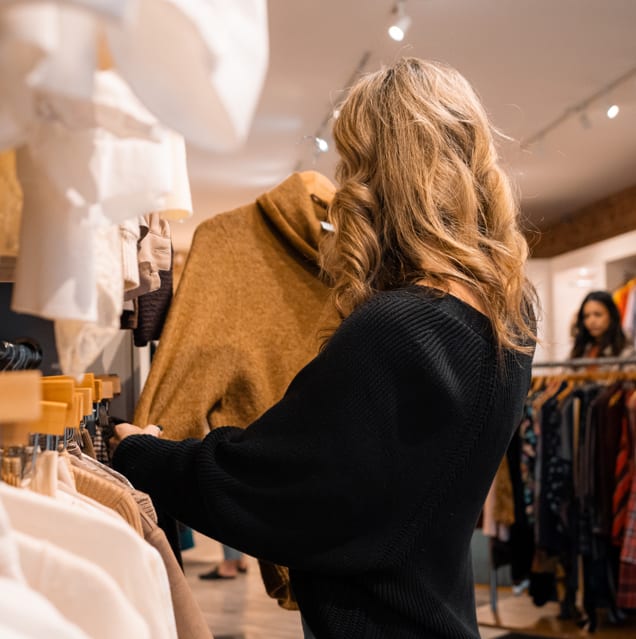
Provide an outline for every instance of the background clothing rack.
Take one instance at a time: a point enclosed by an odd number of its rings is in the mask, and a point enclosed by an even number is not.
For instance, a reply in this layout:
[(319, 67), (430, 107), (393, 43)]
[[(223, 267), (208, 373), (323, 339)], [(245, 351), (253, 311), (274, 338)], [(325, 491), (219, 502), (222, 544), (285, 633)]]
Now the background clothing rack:
[[(636, 365), (636, 357), (600, 357), (596, 358), (575, 358), (563, 360), (545, 361), (533, 362), (532, 369), (551, 368), (573, 368), (589, 366), (605, 366), (616, 365), (620, 366), (629, 365)], [(497, 615), (498, 589), (498, 577), (497, 568), (492, 553), (492, 548), (489, 552), (490, 571), (489, 569), (490, 604), (493, 614)], [(593, 377), (616, 374), (616, 371), (594, 371)]]
[(636, 364), (636, 357), (631, 357), (627, 358), (621, 357), (600, 357), (596, 358), (578, 358), (556, 361), (534, 362), (533, 361), (532, 368), (563, 367), (576, 367), (583, 366), (606, 365), (619, 365)]

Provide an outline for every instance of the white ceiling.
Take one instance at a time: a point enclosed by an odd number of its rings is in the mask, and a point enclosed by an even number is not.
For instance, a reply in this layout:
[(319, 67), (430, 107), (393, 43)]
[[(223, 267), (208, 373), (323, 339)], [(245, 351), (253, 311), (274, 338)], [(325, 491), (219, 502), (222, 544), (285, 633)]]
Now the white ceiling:
[[(173, 228), (175, 247), (187, 248), (194, 228), (207, 217), (253, 200), (296, 169), (315, 169), (332, 178), (336, 152), (316, 155), (310, 136), (319, 133), (330, 143), (328, 118), (366, 54), (365, 71), (371, 71), (403, 54), (440, 60), (455, 66), (469, 79), (482, 98), (494, 124), (512, 140), (501, 140), (502, 156), (520, 191), (523, 215), (540, 229), (581, 207), (636, 183), (636, 0), (407, 0), (405, 8), (414, 21), (402, 44), (390, 40), (386, 34), (395, 0), (269, 0), (270, 58), (267, 78), (247, 143), (238, 152), (215, 156), (189, 148), (189, 168), (195, 207), (195, 217)], [(548, 125), (633, 70), (634, 74), (614, 89), (590, 102), (586, 109), (587, 127), (579, 113), (574, 113), (528, 148), (521, 143), (537, 134)], [(622, 109), (613, 121), (604, 115), (608, 106), (615, 101)]]

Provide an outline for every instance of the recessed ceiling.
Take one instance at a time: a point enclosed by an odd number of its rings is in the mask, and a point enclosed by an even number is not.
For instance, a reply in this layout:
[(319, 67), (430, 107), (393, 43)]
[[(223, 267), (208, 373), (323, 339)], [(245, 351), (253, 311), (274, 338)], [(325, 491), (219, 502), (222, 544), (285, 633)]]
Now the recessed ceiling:
[[(231, 154), (213, 155), (189, 148), (189, 168), (195, 206), (195, 217), (173, 229), (176, 248), (187, 248), (194, 228), (205, 218), (250, 201), (285, 178), (292, 170), (313, 168), (332, 178), (336, 159), (334, 149), (318, 154), (310, 137), (318, 133), (331, 143), (329, 115), (357, 71), (371, 71), (403, 54), (440, 60), (457, 67), (471, 82), (483, 100), (495, 126), (511, 139), (500, 139), (501, 155), (519, 190), (524, 218), (541, 229), (582, 207), (636, 183), (636, 1), (627, 0), (407, 0), (405, 7), (413, 22), (402, 44), (386, 36), (395, 1), (375, 0), (269, 0), (270, 58), (266, 84), (245, 147)], [(607, 107), (614, 102), (620, 106), (620, 115), (611, 121), (606, 115)], [(542, 135), (541, 131), (560, 118), (564, 119)], [(621, 83), (609, 90), (614, 81), (627, 76)]]

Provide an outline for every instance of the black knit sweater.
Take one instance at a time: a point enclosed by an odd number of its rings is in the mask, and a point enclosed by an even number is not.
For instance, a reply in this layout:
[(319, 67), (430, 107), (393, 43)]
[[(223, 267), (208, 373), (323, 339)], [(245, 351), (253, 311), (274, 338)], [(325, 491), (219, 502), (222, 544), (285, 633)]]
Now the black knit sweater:
[(120, 444), (114, 456), (114, 466), (174, 517), (211, 537), (253, 555), (290, 567), (292, 585), (304, 617), (318, 639), (433, 638), (478, 638), (470, 550), (471, 538), (482, 504), (519, 418), (530, 379), (531, 358), (508, 351), (499, 359), (488, 318), (456, 298), (416, 285), (404, 289), (377, 294), (344, 321), (322, 352), (294, 378), (284, 398), (245, 430), (231, 427), (218, 428), (201, 440), (170, 442), (147, 436), (130, 436)]

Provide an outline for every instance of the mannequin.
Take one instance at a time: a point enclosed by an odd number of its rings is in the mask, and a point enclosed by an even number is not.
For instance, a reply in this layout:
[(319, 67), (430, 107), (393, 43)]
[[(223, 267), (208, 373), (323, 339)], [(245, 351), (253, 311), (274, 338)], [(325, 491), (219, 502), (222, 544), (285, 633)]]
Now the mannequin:
[[(164, 439), (202, 438), (210, 430), (227, 425), (246, 426), (282, 397), (291, 380), (319, 351), (321, 331), (337, 325), (339, 318), (330, 301), (330, 290), (320, 276), (318, 246), (327, 231), (324, 223), (335, 188), (328, 179), (314, 170), (293, 174), (253, 202), (206, 220), (198, 226), (147, 380), (136, 408), (135, 423), (157, 423), (162, 425)], [(267, 592), (285, 608), (295, 608), (295, 603), (289, 589), (286, 569), (261, 562), (260, 566)], [(229, 558), (204, 576), (209, 579), (232, 578), (246, 565), (239, 562), (240, 555)]]
[[(209, 571), (200, 575), (200, 579), (214, 579), (233, 578), (239, 573), (244, 573), (248, 570), (243, 553), (223, 544), (223, 561)], [(313, 201), (322, 207), (327, 210), (335, 192), (335, 187), (325, 176), (318, 172), (313, 170), (298, 173), (306, 189), (310, 194)]]

